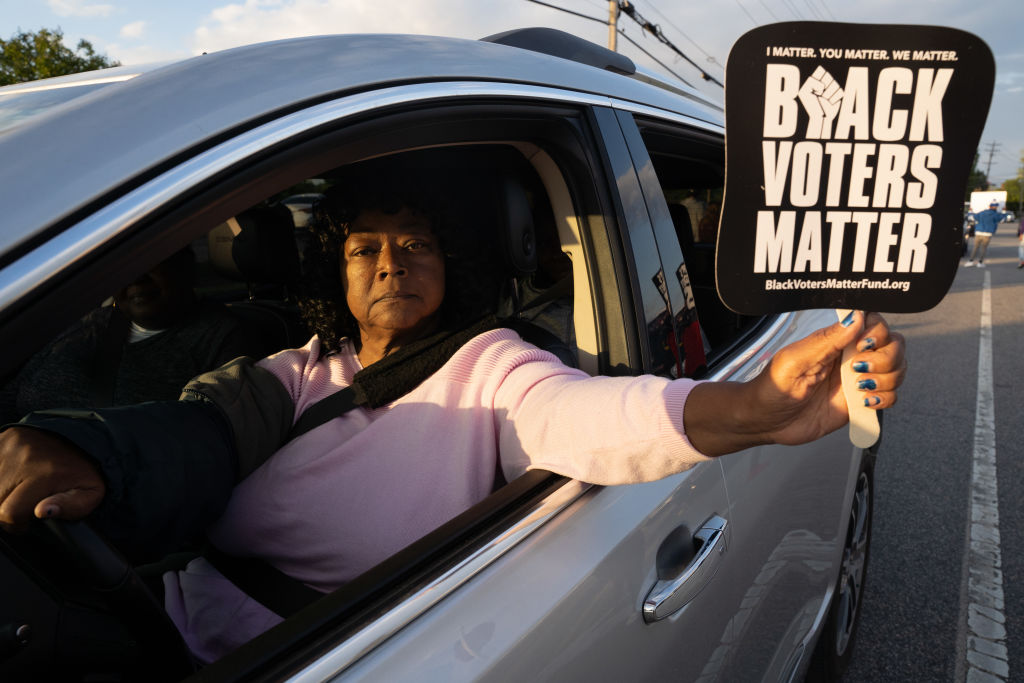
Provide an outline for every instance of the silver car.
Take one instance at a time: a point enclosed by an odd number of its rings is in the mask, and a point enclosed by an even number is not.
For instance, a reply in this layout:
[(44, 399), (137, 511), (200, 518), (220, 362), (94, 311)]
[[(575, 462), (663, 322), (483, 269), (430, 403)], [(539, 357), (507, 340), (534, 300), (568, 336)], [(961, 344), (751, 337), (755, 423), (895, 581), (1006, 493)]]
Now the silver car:
[[(4, 380), (9, 382), (35, 352), (91, 308), (177, 250), (194, 243), (203, 291), (262, 326), (269, 345), (302, 345), (306, 340), (286, 286), (271, 277), (218, 267), (218, 241), (244, 211), (323, 191), (348, 164), (378, 156), (417, 163), (426, 156), (451, 173), (451, 201), (469, 199), (474, 180), (487, 175), (527, 189), (530, 227), (539, 249), (568, 267), (568, 287), (544, 302), (562, 316), (533, 316), (569, 361), (590, 374), (656, 374), (739, 381), (754, 376), (778, 348), (836, 320), (834, 310), (746, 318), (723, 307), (715, 291), (714, 250), (724, 178), (723, 114), (720, 105), (683, 85), (665, 82), (615, 53), (549, 29), (528, 29), (474, 41), (418, 36), (366, 35), (312, 37), (248, 46), (141, 69), (127, 67), (0, 89), (0, 331)], [(842, 430), (804, 447), (760, 447), (717, 459), (655, 483), (604, 488), (538, 471), (498, 486), (492, 495), (368, 572), (200, 671), (134, 569), (84, 526), (44, 525), (25, 537), (0, 536), (0, 680), (405, 681), (779, 681), (836, 679), (851, 654), (868, 561), (875, 452), (854, 448)], [(510, 220), (497, 205), (481, 205), (474, 222), (481, 234)]]

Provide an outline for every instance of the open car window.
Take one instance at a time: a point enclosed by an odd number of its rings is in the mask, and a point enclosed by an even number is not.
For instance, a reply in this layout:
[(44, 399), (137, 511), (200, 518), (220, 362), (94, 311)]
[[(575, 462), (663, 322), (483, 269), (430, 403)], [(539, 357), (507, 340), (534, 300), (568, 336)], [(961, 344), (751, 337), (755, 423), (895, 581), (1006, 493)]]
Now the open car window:
[[(144, 299), (139, 283), (173, 259), (187, 260), (191, 288), (214, 309), (218, 321), (231, 320), (230, 355), (259, 356), (306, 343), (311, 333), (296, 304), (303, 284), (303, 260), (319, 200), (344, 178), (351, 165), (376, 157), (432, 169), (446, 176), (447, 200), (476, 257), (502, 267), (502, 248), (490, 229), (508, 218), (488, 200), (487, 183), (512, 181), (525, 191), (539, 256), (539, 269), (531, 277), (507, 278), (493, 299), (495, 312), (524, 319), (539, 330), (534, 341), (587, 373), (624, 372), (630, 364), (625, 338), (628, 301), (619, 296), (629, 285), (617, 278), (608, 208), (585, 117), (575, 110), (507, 105), (439, 108), (433, 116), (418, 111), (414, 119), (399, 113), (318, 131), (316, 136), (271, 146), (201, 186), (182, 187), (178, 196), (102, 245), (69, 272), (55, 274), (37, 296), (30, 314), (11, 317), (8, 334), (31, 330), (22, 340), (20, 359), (5, 367), (12, 420), (29, 403), (18, 404), (17, 386), (39, 369), (40, 357), (57, 358), (74, 334), (100, 336), (98, 359), (113, 352), (113, 340), (133, 334), (145, 345), (149, 328), (121, 330), (107, 341), (112, 297)], [(496, 493), (320, 602), (205, 670), (206, 676), (247, 679), (258, 671), (282, 672), (375, 624), (377, 615), (442, 580), (448, 592), (510, 547), (494, 540), (514, 528), (525, 534), (581, 495), (587, 487), (540, 471), (505, 485), (497, 478)], [(79, 390), (84, 405), (102, 395), (109, 405), (167, 398), (165, 394), (142, 397), (118, 386), (138, 378), (105, 376), (113, 366), (109, 357), (92, 365)], [(57, 612), (77, 602), (80, 593), (49, 585)], [(33, 678), (33, 664), (44, 667), (48, 650), (42, 649), (12, 676)], [(136, 657), (120, 632), (112, 638), (113, 659)], [(204, 371), (207, 367), (173, 367), (181, 377)], [(448, 572), (453, 565), (471, 567), (465, 576), (453, 578)], [(116, 610), (94, 605), (103, 618), (117, 620)], [(222, 362), (224, 353), (202, 359), (207, 365)], [(209, 352), (213, 343), (203, 337), (196, 345)], [(436, 597), (418, 607), (426, 610)], [(53, 375), (53, 387), (64, 379)]]

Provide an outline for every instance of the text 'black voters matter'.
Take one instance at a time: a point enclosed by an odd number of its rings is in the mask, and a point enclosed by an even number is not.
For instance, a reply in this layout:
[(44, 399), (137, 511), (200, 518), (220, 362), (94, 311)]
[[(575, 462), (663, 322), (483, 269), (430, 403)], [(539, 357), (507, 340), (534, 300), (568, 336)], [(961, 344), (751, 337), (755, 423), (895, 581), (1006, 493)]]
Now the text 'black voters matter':
[(742, 36), (730, 52), (726, 74), (726, 187), (717, 244), (716, 277), (721, 300), (738, 313), (757, 314), (822, 307), (904, 312), (926, 310), (939, 302), (951, 285), (961, 251), (963, 198), (967, 179), (988, 111), (994, 82), (994, 59), (985, 43), (967, 32), (941, 27), (791, 22), (760, 27)]

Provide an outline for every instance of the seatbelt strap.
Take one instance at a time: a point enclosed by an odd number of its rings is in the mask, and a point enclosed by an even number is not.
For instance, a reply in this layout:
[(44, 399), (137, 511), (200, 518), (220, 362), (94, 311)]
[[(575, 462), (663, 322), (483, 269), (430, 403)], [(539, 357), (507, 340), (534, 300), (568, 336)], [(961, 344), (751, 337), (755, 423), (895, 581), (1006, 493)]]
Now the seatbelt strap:
[(305, 433), (347, 412), (356, 406), (355, 401), (355, 390), (349, 385), (322, 399), (306, 409), (293, 426), (288, 435), (287, 441), (291, 441)]
[[(354, 388), (349, 386), (341, 389), (315, 403), (304, 411), (288, 434), (287, 441), (290, 441), (316, 428), (356, 407)], [(565, 345), (556, 335), (528, 321), (519, 319), (504, 320), (503, 325), (515, 330), (523, 339), (541, 348), (545, 348), (556, 343)]]
[[(305, 410), (288, 434), (288, 442), (316, 428), (356, 407), (354, 388), (345, 387), (319, 401)], [(523, 339), (541, 348), (551, 348), (556, 344), (564, 346), (562, 340), (552, 333), (531, 322), (519, 319), (511, 319), (504, 322), (508, 327), (515, 330)], [(507, 483), (498, 460), (496, 464), (496, 469), (492, 490), (496, 490)], [(560, 358), (565, 362), (566, 358)]]
[[(226, 578), (253, 599), (283, 618), (287, 618), (324, 595), (318, 591), (284, 573), (260, 558), (229, 555), (208, 543), (202, 555)], [(288, 434), (289, 441), (355, 408), (355, 393), (353, 387), (346, 387), (315, 403), (304, 412)]]
[[(209, 544), (202, 554), (220, 573), (248, 595), (283, 618), (287, 618), (323, 595), (300, 581), (289, 576), (259, 558), (230, 556)], [(288, 441), (295, 439), (356, 407), (354, 389), (350, 386), (341, 389), (317, 402), (305, 410), (288, 434)], [(555, 335), (526, 320), (507, 320), (507, 326), (513, 329), (529, 342), (541, 345), (550, 339), (558, 340)], [(498, 460), (496, 464), (494, 482), (495, 490), (506, 482)]]
[(224, 576), (250, 597), (283, 618), (288, 618), (323, 596), (324, 594), (289, 576), (262, 559), (251, 557), (239, 557), (229, 555), (208, 543), (202, 554), (205, 559)]
[(516, 315), (520, 315), (555, 300), (569, 296), (572, 292), (572, 281), (570, 277), (564, 277), (553, 285), (545, 289), (536, 297), (523, 304), (520, 310), (516, 311)]

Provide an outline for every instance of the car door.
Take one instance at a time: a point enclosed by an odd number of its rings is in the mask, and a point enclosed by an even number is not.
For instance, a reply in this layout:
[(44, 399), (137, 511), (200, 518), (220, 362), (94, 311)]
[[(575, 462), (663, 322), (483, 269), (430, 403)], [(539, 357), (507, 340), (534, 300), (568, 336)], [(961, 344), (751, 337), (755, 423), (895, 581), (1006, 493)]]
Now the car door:
[[(631, 486), (591, 487), (568, 481), (553, 497), (584, 489), (534, 532), (384, 642), (346, 668), (340, 680), (654, 680), (667, 675), (676, 680), (697, 680), (716, 669), (715, 653), (729, 628), (706, 587), (716, 581), (717, 566), (728, 552), (728, 521), (721, 516), (727, 502), (720, 467), (708, 462), (663, 481)], [(608, 358), (611, 371), (621, 373), (653, 368), (657, 362), (653, 347), (664, 342), (667, 303), (654, 278), (660, 262), (636, 174), (611, 110), (597, 107), (584, 118), (592, 144), (588, 169), (561, 169), (584, 202), (575, 209), (589, 230), (588, 243), (605, 243), (610, 250), (609, 260), (622, 266), (610, 269), (595, 260), (588, 263), (595, 289), (619, 296), (617, 311), (595, 299), (605, 326), (622, 328), (607, 338), (626, 333), (625, 350), (599, 346), (597, 356)], [(588, 207), (583, 185), (596, 185), (596, 204)]]
[[(698, 680), (717, 671), (716, 653), (729, 633), (728, 621), (708, 590), (730, 548), (728, 502), (721, 467), (706, 463), (661, 481), (634, 486), (596, 487), (540, 472), (528, 474), (357, 580), (203, 670), (202, 680), (373, 678), (379, 680), (516, 680), (586, 678)], [(371, 92), (294, 111), (215, 141), (193, 156), (184, 153), (143, 177), (124, 182), (108, 204), (97, 200), (21, 252), (6, 254), (5, 342), (13, 354), (23, 354), (120, 285), (236, 213), (346, 161), (428, 147), (497, 146), (513, 149), (541, 175), (568, 235), (563, 244), (581, 275), (574, 294), (581, 367), (610, 375), (672, 370), (659, 362), (674, 311), (655, 278), (661, 263), (639, 181), (607, 99), (509, 85), (472, 83), (457, 88), (442, 84), (390, 88), (379, 104)], [(4, 371), (18, 368), (12, 355)]]
[[(726, 679), (747, 678), (755, 671), (765, 681), (786, 680), (800, 664), (809, 636), (815, 633), (823, 618), (836, 580), (838, 556), (846, 534), (847, 512), (862, 455), (841, 430), (817, 442), (799, 447), (762, 446), (726, 456), (719, 460), (725, 476), (735, 541), (722, 572), (722, 581), (714, 583), (719, 606), (733, 614), (733, 640), (721, 655)], [(696, 292), (696, 315), (707, 344), (708, 366), (700, 372), (713, 379), (743, 380), (753, 377), (778, 348), (836, 320), (833, 312), (809, 311), (763, 319), (737, 315), (724, 307), (713, 288), (713, 273), (707, 270), (714, 262), (714, 234), (707, 234), (708, 223), (717, 228), (716, 204), (722, 200), (721, 140), (689, 125), (639, 118), (620, 111), (619, 118), (643, 184), (667, 272), (679, 269), (678, 262), (691, 263), (685, 279)], [(680, 228), (693, 213), (682, 208), (694, 186), (704, 193), (700, 205), (712, 221), (694, 221)], [(668, 204), (669, 197), (681, 203), (673, 207)], [(679, 346), (684, 347), (681, 328)]]

